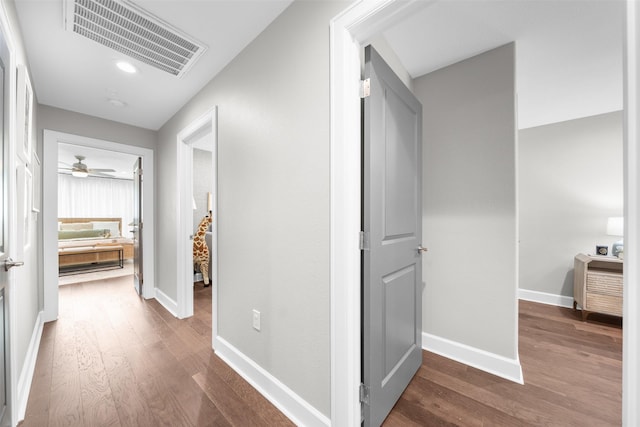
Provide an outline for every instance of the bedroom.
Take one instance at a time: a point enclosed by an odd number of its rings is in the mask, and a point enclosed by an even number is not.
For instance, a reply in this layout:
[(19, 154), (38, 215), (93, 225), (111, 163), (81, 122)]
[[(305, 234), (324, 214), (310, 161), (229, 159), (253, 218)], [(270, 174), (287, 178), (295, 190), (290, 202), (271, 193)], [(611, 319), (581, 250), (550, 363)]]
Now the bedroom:
[(75, 145), (60, 143), (58, 149), (58, 239), (59, 285), (62, 285), (133, 274), (133, 237), (130, 226), (133, 220), (133, 177), (132, 168), (137, 156)]

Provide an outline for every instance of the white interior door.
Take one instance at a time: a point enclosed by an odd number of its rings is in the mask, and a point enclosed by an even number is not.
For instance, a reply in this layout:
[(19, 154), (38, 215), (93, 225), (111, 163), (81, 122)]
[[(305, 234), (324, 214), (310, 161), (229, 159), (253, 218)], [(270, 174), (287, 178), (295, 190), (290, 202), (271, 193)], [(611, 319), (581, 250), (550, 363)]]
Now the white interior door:
[[(9, 178), (7, 173), (10, 169), (8, 163), (8, 133), (6, 129), (7, 93), (5, 81), (6, 68), (4, 56), (0, 61), (0, 86), (4, 101), (0, 103), (1, 138), (0, 161), (0, 178), (1, 182), (0, 189), (0, 196), (2, 219), (0, 227), (0, 260), (2, 264), (10, 261), (7, 235), (8, 231), (8, 185)], [(9, 284), (9, 274), (4, 268), (0, 267), (0, 382), (0, 426), (8, 425), (9, 412), (7, 408), (7, 388), (9, 384), (7, 376), (8, 347), (9, 327), (8, 310), (5, 309), (7, 300), (5, 291)]]
[(380, 426), (422, 363), (421, 336), (422, 308), (421, 229), (422, 216), (421, 189), (421, 161), (422, 106), (419, 102), (372, 47), (368, 45), (365, 49), (365, 87), (369, 86), (369, 94), (365, 94), (363, 110), (363, 232), (363, 298), (362, 323), (363, 413), (365, 426)]
[[(0, 92), (2, 96), (0, 104), (0, 248), (0, 426), (12, 425), (12, 386), (11, 329), (11, 319), (15, 316), (11, 315), (11, 293), (14, 285), (11, 267), (23, 264), (19, 262), (14, 262), (10, 256), (15, 254), (15, 248), (11, 247), (15, 240), (15, 230), (13, 226), (16, 202), (16, 195), (15, 186), (17, 182), (10, 146), (10, 126), (11, 80), (10, 76), (12, 72), (10, 51), (4, 36), (0, 31)], [(16, 212), (22, 212), (22, 203)]]

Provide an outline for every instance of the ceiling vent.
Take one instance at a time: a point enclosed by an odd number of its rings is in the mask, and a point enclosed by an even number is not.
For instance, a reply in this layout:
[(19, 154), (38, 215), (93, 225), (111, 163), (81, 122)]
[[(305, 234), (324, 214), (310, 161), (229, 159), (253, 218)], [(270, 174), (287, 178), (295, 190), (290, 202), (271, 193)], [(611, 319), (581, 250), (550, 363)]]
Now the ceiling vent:
[(128, 1), (118, 0), (65, 0), (65, 30), (71, 31), (175, 76), (181, 77), (205, 51), (207, 47)]

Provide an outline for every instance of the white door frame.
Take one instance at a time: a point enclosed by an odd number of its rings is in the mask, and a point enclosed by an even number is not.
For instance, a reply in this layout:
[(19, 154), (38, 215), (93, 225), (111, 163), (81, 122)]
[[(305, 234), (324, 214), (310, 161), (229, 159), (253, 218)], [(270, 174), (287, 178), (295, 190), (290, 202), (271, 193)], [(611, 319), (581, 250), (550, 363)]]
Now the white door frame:
[(144, 216), (143, 239), (144, 243), (143, 262), (143, 274), (144, 280), (143, 295), (144, 299), (155, 298), (154, 264), (155, 260), (154, 245), (154, 169), (153, 150), (141, 147), (123, 144), (45, 129), (43, 137), (43, 156), (42, 167), (43, 189), (43, 207), (42, 211), (43, 231), (44, 316), (44, 322), (56, 320), (58, 316), (58, 238), (57, 234), (58, 200), (58, 181), (57, 177), (58, 153), (58, 143), (63, 143), (102, 149), (135, 155), (143, 158), (144, 177), (143, 182), (143, 210)]
[(640, 185), (640, 118), (640, 66), (638, 52), (640, 48), (640, 6), (636, 0), (627, 0), (624, 76), (624, 146), (625, 220), (625, 256), (624, 276), (623, 339), (623, 392), (622, 397), (623, 409), (622, 426), (640, 426), (640, 408), (637, 404), (640, 393), (640, 371), (638, 364), (640, 357), (640, 290), (637, 286), (640, 282), (640, 199), (639, 195)]
[[(17, 248), (17, 239), (16, 174), (16, 151), (23, 148), (16, 141), (16, 124), (17, 119), (16, 102), (16, 61), (14, 40), (4, 2), (0, 6), (0, 30), (7, 48), (1, 53), (9, 59), (5, 64), (5, 75), (9, 75), (9, 85), (5, 87), (5, 91), (9, 91), (9, 100), (8, 111), (4, 111), (5, 126), (9, 128), (6, 137), (4, 155), (8, 157), (8, 170), (4, 171), (6, 182), (5, 191), (9, 191), (6, 215), (5, 237), (8, 241), (9, 256), (14, 260), (22, 261), (16, 257), (23, 251)], [(6, 381), (6, 408), (11, 425), (17, 425), (19, 418), (19, 407), (21, 403), (18, 399), (18, 377), (15, 345), (16, 323), (15, 268), (7, 273), (7, 283), (5, 289), (5, 311), (8, 311), (8, 322), (9, 336), (6, 342), (5, 354), (7, 359), (5, 363)]]
[[(360, 408), (358, 392), (360, 381), (360, 255), (359, 249), (361, 152), (360, 145), (360, 46), (375, 34), (419, 9), (431, 5), (433, 1), (360, 0), (332, 20), (330, 25), (331, 131), (331, 417), (333, 425), (360, 425)], [(624, 425), (637, 425), (640, 421), (640, 408), (636, 407), (640, 386), (637, 362), (640, 356), (638, 322), (640, 315), (640, 293), (635, 285), (640, 282), (638, 251), (640, 239), (639, 221), (640, 201), (637, 195), (640, 189), (639, 158), (640, 143), (638, 132), (638, 69), (637, 60), (639, 14), (633, 0), (628, 0), (625, 96), (626, 100), (625, 146), (627, 162), (625, 173), (625, 203), (626, 245), (624, 310), (625, 317), (624, 340), (623, 405)]]
[(392, 0), (368, 0), (356, 3), (332, 20), (330, 26), (331, 129), (331, 417), (333, 425), (355, 426), (360, 424), (359, 384), (361, 380), (360, 317), (360, 282), (361, 278), (359, 240), (361, 209), (361, 191), (360, 80), (361, 70), (360, 47), (367, 39), (386, 27), (430, 3), (423, 1), (396, 2)]
[(191, 145), (194, 141), (206, 135), (212, 134), (212, 246), (210, 250), (212, 266), (211, 270), (212, 302), (212, 331), (214, 348), (217, 335), (217, 321), (218, 257), (218, 226), (217, 203), (218, 198), (217, 179), (217, 106), (211, 109), (185, 127), (178, 133), (176, 146), (177, 154), (177, 231), (177, 318), (185, 318), (193, 315), (193, 258), (192, 253), (193, 243), (189, 236), (193, 235), (193, 213), (192, 206), (193, 184), (193, 149)]

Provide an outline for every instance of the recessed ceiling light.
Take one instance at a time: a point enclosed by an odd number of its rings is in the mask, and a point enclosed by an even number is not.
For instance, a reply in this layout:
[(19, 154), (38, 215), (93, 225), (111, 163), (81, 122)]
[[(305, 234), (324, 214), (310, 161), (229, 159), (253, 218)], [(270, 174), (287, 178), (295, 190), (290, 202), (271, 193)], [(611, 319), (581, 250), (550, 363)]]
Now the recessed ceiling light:
[(136, 73), (137, 71), (136, 67), (131, 64), (131, 63), (124, 61), (117, 61), (116, 65), (121, 71), (132, 74), (132, 73)]

